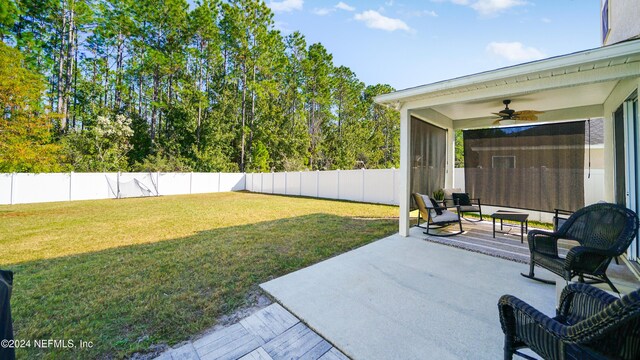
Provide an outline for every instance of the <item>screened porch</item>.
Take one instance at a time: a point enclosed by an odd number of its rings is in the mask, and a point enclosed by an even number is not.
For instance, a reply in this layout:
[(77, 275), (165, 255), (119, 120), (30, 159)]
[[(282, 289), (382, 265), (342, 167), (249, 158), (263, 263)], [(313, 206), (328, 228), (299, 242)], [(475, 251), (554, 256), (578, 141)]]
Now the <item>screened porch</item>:
[[(531, 219), (551, 222), (553, 208), (572, 210), (598, 200), (621, 204), (637, 212), (640, 207), (639, 164), (640, 156), (636, 139), (640, 138), (640, 124), (637, 105), (638, 89), (640, 85), (640, 39), (608, 46), (434, 83), (378, 96), (376, 102), (399, 109), (401, 118), (400, 235), (408, 236), (410, 227), (411, 193), (416, 191), (431, 192), (438, 187), (446, 188), (461, 187), (487, 204), (486, 212), (511, 207), (530, 213)], [(585, 147), (589, 120), (603, 118), (603, 136), (602, 155), (604, 187), (601, 200), (585, 197), (585, 179), (589, 176)], [(510, 109), (535, 111), (538, 118), (534, 121), (507, 125), (503, 122), (496, 122), (495, 114), (505, 108), (504, 100), (510, 100)], [(454, 183), (455, 147), (456, 129), (464, 132), (464, 185)], [(628, 259), (635, 260), (639, 257), (637, 239), (628, 251)]]

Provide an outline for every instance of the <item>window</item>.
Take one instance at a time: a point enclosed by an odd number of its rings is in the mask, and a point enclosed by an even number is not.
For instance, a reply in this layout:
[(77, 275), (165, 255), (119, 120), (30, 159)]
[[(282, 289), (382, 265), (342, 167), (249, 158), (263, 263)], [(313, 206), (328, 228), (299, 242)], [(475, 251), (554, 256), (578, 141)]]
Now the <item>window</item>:
[(515, 168), (515, 156), (493, 156), (492, 159), (492, 168)]

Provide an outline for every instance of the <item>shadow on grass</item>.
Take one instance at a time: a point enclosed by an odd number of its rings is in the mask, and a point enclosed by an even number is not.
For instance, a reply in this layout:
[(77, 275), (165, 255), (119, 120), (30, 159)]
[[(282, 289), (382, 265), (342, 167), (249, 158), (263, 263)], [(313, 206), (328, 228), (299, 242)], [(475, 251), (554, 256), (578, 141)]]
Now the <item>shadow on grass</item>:
[[(397, 219), (366, 219), (323, 214), (313, 214), (302, 216), (199, 232), (191, 236), (149, 244), (129, 246), (53, 259), (34, 261), (4, 266), (15, 273), (12, 302), (15, 339), (32, 341), (38, 339), (73, 340), (74, 348), (26, 348), (17, 350), (18, 358), (121, 358), (136, 352), (151, 352), (164, 344), (172, 345), (189, 338), (214, 325), (217, 318), (244, 305), (248, 296), (261, 283), (392, 234), (397, 231)], [(80, 348), (80, 341), (90, 342), (92, 347)]]

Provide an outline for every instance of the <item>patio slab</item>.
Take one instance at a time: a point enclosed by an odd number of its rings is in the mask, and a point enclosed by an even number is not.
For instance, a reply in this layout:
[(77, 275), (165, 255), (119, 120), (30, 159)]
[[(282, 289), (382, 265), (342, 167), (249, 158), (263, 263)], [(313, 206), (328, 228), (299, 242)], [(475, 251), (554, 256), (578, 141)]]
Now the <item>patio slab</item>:
[(555, 313), (555, 287), (522, 278), (519, 273), (529, 270), (527, 265), (425, 241), (420, 229), (413, 228), (412, 237), (394, 235), (266, 283), (260, 286), (285, 307), (347, 355), (355, 359), (422, 359), (427, 358), (450, 359), (470, 358), (479, 359), (494, 359), (502, 357), (503, 337), (500, 326), (497, 307), (498, 298), (505, 293), (514, 294), (550, 316)]

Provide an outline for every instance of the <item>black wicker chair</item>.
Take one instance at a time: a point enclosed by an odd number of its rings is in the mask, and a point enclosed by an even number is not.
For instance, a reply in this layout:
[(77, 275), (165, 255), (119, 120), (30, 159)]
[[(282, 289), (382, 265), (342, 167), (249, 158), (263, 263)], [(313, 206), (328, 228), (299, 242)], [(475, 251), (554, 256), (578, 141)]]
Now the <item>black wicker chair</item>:
[(6, 346), (5, 341), (13, 341), (13, 328), (11, 314), (10, 300), (13, 284), (13, 272), (6, 270), (0, 270), (0, 339), (2, 342), (2, 346), (0, 346), (0, 359), (7, 360), (11, 360), (15, 359), (15, 350), (13, 346)]
[(627, 360), (640, 359), (640, 289), (625, 296), (620, 299), (588, 284), (572, 283), (563, 289), (556, 317), (550, 318), (516, 297), (509, 295), (502, 296), (498, 303), (501, 326), (505, 335), (504, 346), (504, 359), (512, 359), (514, 354), (529, 359), (533, 358), (517, 350), (524, 348), (529, 348), (545, 359), (622, 359)]
[[(538, 265), (562, 277), (568, 282), (578, 275), (579, 282), (584, 282), (585, 278), (593, 282), (606, 282), (614, 292), (619, 292), (607, 277), (606, 271), (612, 259), (624, 253), (636, 236), (638, 232), (639, 221), (636, 213), (622, 206), (609, 203), (597, 203), (583, 208), (572, 214), (556, 232), (537, 230), (528, 231), (528, 241), (530, 252), (530, 269), (529, 274), (521, 274), (529, 278), (547, 283), (555, 282), (534, 277), (534, 266)], [(579, 245), (571, 248), (565, 259), (558, 255), (558, 239), (566, 239), (578, 241)]]

